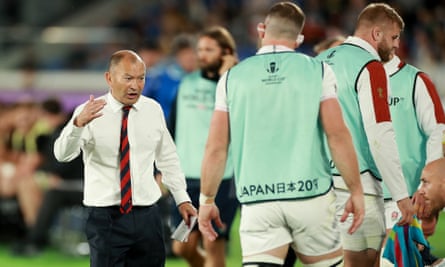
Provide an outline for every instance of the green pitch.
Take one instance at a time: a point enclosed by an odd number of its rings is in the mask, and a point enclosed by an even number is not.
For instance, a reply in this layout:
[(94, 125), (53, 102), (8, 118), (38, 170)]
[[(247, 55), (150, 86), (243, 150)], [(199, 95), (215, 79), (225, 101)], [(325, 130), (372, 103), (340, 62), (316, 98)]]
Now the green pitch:
[[(0, 266), (5, 267), (27, 267), (31, 266), (36, 267), (58, 267), (62, 266), (67, 267), (85, 267), (89, 266), (89, 261), (88, 257), (79, 257), (81, 258), (72, 257), (62, 254), (55, 248), (48, 248), (43, 254), (38, 257), (30, 259), (22, 258), (18, 258), (10, 256), (8, 244), (0, 244)], [(440, 216), (439, 223), (435, 235), (430, 239), (433, 254), (440, 257), (445, 257), (445, 213), (442, 212)], [(235, 267), (240, 266), (241, 260), (240, 246), (238, 234), (238, 222), (239, 217), (238, 216), (232, 231), (232, 239), (229, 248), (229, 253), (227, 259), (227, 267)], [(187, 265), (182, 259), (168, 259), (166, 266), (169, 267), (187, 267)], [(298, 264), (296, 266), (300, 267), (302, 265)]]

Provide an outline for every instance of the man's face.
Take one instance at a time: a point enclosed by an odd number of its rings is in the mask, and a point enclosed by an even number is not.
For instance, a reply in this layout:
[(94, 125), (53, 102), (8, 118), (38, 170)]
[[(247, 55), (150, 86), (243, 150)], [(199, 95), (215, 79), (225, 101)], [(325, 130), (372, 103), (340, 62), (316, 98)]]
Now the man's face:
[(197, 68), (197, 58), (196, 51), (192, 48), (185, 48), (180, 51), (179, 50), (176, 56), (176, 59), (178, 63), (186, 73), (189, 73), (193, 71)]
[(138, 60), (134, 60), (130, 58), (123, 58), (117, 65), (113, 66), (109, 72), (106, 72), (106, 80), (110, 87), (112, 96), (120, 102), (125, 105), (132, 105), (137, 102), (141, 94), (144, 87), (145, 81), (145, 67), (144, 63)]
[(438, 172), (434, 172), (430, 170), (425, 169), (422, 173), (421, 181), (422, 181), (421, 187), (419, 190), (420, 194), (424, 197), (425, 201), (425, 205), (427, 210), (434, 214), (438, 212), (445, 207), (445, 178), (439, 175), (438, 176)]
[(400, 41), (400, 29), (396, 23), (394, 23), (390, 26), (384, 27), (381, 33), (382, 33), (382, 38), (380, 41), (377, 45), (377, 51), (383, 62), (388, 62), (392, 57), (395, 53), (396, 49), (399, 47)]
[(203, 71), (215, 72), (219, 72), (218, 71), (222, 64), (222, 57), (223, 53), (222, 48), (218, 45), (217, 41), (213, 39), (206, 36), (202, 36), (198, 41), (197, 47), (197, 51), (199, 66)]

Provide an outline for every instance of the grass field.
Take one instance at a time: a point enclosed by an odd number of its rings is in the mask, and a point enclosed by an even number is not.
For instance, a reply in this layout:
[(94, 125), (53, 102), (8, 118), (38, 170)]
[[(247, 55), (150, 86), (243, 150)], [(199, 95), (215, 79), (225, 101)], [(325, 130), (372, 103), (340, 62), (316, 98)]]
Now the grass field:
[[(85, 267), (89, 266), (89, 261), (88, 257), (74, 257), (65, 255), (61, 253), (55, 248), (47, 249), (43, 254), (38, 257), (31, 259), (12, 257), (9, 252), (9, 248), (8, 244), (0, 244), (0, 267), (27, 267), (31, 266), (36, 267)], [(438, 226), (435, 235), (430, 240), (433, 254), (440, 257), (445, 257), (445, 213), (442, 212), (440, 217)], [(232, 230), (232, 239), (229, 248), (229, 253), (227, 259), (227, 267), (236, 267), (241, 266), (241, 257), (239, 239), (237, 232), (238, 228), (238, 216), (234, 227)], [(169, 267), (187, 267), (187, 265), (182, 259), (168, 259), (166, 266)], [(295, 266), (301, 266), (299, 263)]]

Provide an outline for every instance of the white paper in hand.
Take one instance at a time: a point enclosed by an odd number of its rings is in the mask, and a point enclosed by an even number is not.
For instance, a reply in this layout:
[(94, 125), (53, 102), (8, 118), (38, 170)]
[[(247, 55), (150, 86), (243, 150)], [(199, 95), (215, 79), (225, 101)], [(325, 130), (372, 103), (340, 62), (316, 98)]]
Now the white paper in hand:
[(188, 237), (193, 228), (197, 222), (197, 218), (196, 216), (192, 216), (191, 218), (190, 216), (190, 227), (186, 225), (185, 221), (183, 219), (171, 236), (171, 238), (181, 242), (186, 242), (188, 241)]

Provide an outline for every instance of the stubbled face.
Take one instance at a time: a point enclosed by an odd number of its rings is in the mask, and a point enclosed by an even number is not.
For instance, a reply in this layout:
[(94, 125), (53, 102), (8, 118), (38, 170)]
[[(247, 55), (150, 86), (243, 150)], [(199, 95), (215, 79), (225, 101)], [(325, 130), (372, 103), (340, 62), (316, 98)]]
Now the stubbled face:
[(141, 94), (144, 87), (145, 81), (145, 72), (146, 74), (145, 66), (143, 62), (130, 57), (125, 57), (116, 65), (112, 67), (110, 71), (106, 73), (106, 79), (109, 86), (111, 90), (111, 93), (115, 99), (125, 105), (132, 105), (137, 102)]
[(202, 36), (204, 37), (199, 38), (197, 46), (197, 52), (199, 67), (204, 71), (214, 72), (218, 72), (218, 71), (222, 64), (222, 48), (218, 45), (217, 41), (207, 36)]
[(425, 200), (426, 209), (433, 214), (438, 212), (445, 207), (445, 178), (439, 176), (430, 170), (425, 169), (422, 173), (421, 181), (422, 181), (421, 187), (419, 190), (420, 194), (422, 194)]
[(378, 44), (377, 47), (377, 51), (383, 62), (388, 62), (392, 57), (399, 46), (400, 42), (400, 32), (401, 30), (396, 23), (394, 23), (390, 26), (388, 26), (383, 29), (382, 34), (382, 38)]

